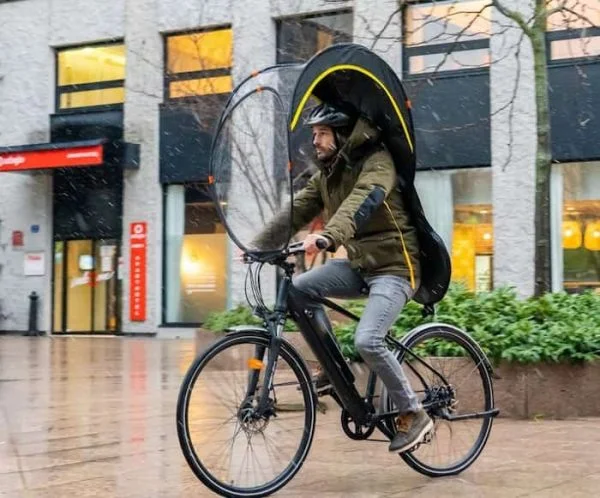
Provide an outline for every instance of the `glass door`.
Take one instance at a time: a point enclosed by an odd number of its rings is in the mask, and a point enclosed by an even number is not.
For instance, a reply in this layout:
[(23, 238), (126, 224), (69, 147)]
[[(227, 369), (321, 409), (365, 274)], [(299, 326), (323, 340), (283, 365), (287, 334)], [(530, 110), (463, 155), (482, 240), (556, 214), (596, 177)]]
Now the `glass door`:
[(118, 253), (118, 244), (116, 240), (95, 241), (94, 268), (95, 284), (93, 288), (93, 303), (94, 331), (116, 332), (118, 319), (117, 304), (117, 275)]
[(82, 240), (59, 241), (55, 243), (54, 266), (54, 332), (73, 333), (114, 333), (118, 331), (118, 290), (117, 267), (119, 252), (119, 242), (115, 240), (97, 240), (86, 239)]

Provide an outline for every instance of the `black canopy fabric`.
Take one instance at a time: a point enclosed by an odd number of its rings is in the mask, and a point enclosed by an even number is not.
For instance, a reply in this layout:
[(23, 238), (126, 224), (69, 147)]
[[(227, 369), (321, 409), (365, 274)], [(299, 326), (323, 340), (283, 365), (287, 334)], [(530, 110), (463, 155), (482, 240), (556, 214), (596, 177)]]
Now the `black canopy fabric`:
[(323, 50), (306, 63), (298, 77), (291, 101), (288, 133), (293, 136), (301, 125), (301, 118), (310, 99), (314, 98), (340, 108), (348, 113), (367, 118), (381, 130), (382, 138), (392, 157), (398, 174), (398, 186), (403, 194), (406, 205), (415, 226), (420, 246), (421, 282), (413, 299), (427, 307), (428, 311), (432, 310), (431, 306), (443, 298), (448, 288), (451, 274), (451, 262), (447, 249), (442, 240), (427, 221), (414, 185), (416, 161), (414, 129), (410, 108), (410, 102), (397, 75), (385, 61), (365, 47), (355, 44), (338, 44)]
[(402, 85), (392, 68), (381, 58), (365, 47), (351, 43), (334, 45), (320, 52), (306, 63), (296, 82), (292, 97), (289, 119), (289, 130), (292, 134), (302, 125), (301, 117), (311, 96), (335, 106), (339, 107), (356, 116), (366, 117), (381, 129), (383, 138), (394, 160), (401, 186), (410, 185), (414, 182), (416, 164), (414, 131), (409, 101)]

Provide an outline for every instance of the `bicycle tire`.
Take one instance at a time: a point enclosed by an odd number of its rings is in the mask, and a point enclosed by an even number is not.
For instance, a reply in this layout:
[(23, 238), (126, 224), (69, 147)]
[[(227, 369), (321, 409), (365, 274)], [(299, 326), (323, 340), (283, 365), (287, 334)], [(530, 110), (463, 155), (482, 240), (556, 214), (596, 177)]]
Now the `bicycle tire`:
[[(485, 404), (484, 410), (492, 410), (494, 406), (493, 385), (490, 371), (488, 369), (488, 361), (484, 353), (479, 346), (469, 335), (457, 328), (446, 324), (427, 324), (407, 334), (401, 342), (406, 348), (411, 349), (420, 342), (427, 339), (451, 339), (465, 348), (474, 362), (481, 379)], [(417, 472), (430, 477), (441, 477), (459, 474), (472, 465), (484, 449), (490, 434), (493, 423), (493, 416), (482, 418), (482, 425), (476, 441), (467, 455), (455, 464), (444, 468), (434, 467), (425, 463), (419, 459), (417, 454), (413, 452), (406, 452), (399, 454), (406, 464)], [(392, 407), (384, 385), (381, 400), (383, 409), (388, 410)], [(408, 353), (403, 349), (398, 349), (396, 355), (400, 362), (403, 363)]]
[(282, 341), (279, 355), (288, 363), (299, 382), (301, 393), (306, 403), (305, 416), (305, 430), (300, 444), (294, 458), (278, 476), (263, 486), (248, 488), (237, 487), (220, 481), (207, 470), (200, 460), (191, 442), (190, 432), (188, 424), (188, 412), (190, 396), (196, 381), (212, 358), (229, 347), (241, 344), (269, 347), (270, 337), (264, 333), (243, 331), (229, 334), (214, 344), (195, 359), (190, 366), (185, 376), (180, 389), (177, 405), (177, 431), (180, 445), (185, 458), (191, 469), (204, 485), (219, 495), (238, 498), (257, 497), (267, 496), (281, 489), (293, 478), (300, 469), (307, 456), (311, 446), (316, 425), (316, 399), (312, 388), (311, 377), (303, 359), (287, 341)]

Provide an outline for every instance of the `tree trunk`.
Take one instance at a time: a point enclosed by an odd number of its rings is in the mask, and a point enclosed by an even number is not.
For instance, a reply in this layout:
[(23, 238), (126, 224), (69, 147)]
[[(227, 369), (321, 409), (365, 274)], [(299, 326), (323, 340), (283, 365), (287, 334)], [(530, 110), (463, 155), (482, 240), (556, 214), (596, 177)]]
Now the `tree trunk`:
[(545, 16), (534, 24), (531, 40), (533, 50), (537, 124), (536, 177), (535, 210), (535, 297), (551, 291), (551, 252), (550, 199), (551, 152), (550, 131), (550, 119), (548, 89), (547, 55), (545, 37)]

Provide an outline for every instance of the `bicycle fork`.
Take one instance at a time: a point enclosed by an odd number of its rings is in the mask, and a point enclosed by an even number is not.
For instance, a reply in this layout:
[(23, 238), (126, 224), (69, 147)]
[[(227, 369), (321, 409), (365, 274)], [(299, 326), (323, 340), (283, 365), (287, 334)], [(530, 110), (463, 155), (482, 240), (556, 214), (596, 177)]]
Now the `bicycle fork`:
[[(257, 366), (263, 366), (265, 353), (268, 352), (262, 387), (260, 392), (256, 409), (256, 416), (262, 417), (269, 407), (269, 394), (273, 387), (273, 381), (282, 341), (282, 335), (286, 317), (286, 303), (289, 286), (290, 284), (289, 279), (284, 279), (280, 286), (274, 311), (267, 324), (270, 334), (270, 343), (268, 347), (262, 346), (256, 346), (254, 359), (258, 360)], [(257, 391), (260, 373), (260, 368), (256, 369), (251, 369), (249, 376), (246, 399), (250, 399)]]

